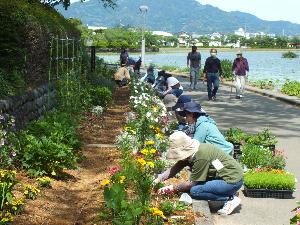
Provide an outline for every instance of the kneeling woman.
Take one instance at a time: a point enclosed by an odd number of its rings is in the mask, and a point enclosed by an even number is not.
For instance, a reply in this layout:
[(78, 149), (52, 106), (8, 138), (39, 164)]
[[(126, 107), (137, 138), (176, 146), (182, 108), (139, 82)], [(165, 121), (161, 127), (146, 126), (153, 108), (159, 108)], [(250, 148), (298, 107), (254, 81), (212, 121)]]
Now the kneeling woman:
[(235, 195), (242, 186), (243, 184), (243, 170), (237, 161), (223, 151), (219, 149), (215, 146), (210, 144), (203, 144), (196, 140), (192, 139), (183, 132), (179, 131), (170, 136), (170, 148), (167, 153), (167, 159), (176, 162), (173, 167), (167, 170), (163, 173), (159, 175), (155, 182), (161, 182), (173, 177), (182, 170), (186, 166), (190, 167), (191, 171), (190, 181), (177, 185), (172, 185), (159, 189), (157, 193), (162, 194), (166, 191), (173, 192), (189, 192), (194, 199), (202, 200), (225, 201), (223, 208), (218, 211), (218, 213), (228, 215), (240, 204), (241, 200)]

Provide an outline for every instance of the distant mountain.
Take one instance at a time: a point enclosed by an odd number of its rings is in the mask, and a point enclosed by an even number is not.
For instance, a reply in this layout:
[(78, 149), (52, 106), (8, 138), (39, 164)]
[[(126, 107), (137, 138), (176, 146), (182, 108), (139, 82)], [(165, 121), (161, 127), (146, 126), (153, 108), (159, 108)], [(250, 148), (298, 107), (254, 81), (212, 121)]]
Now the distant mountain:
[(297, 24), (285, 21), (268, 21), (260, 19), (250, 14), (237, 11), (231, 12), (225, 12), (216, 7), (201, 4), (195, 0), (118, 0), (118, 5), (116, 9), (104, 8), (99, 0), (91, 0), (84, 3), (78, 2), (71, 5), (68, 10), (64, 10), (61, 6), (56, 9), (66, 17), (80, 18), (86, 24), (96, 26), (105, 26), (112, 27), (121, 25), (128, 26), (142, 26), (143, 22), (143, 18), (139, 11), (139, 6), (144, 5), (150, 6), (146, 18), (146, 26), (152, 30), (161, 30), (176, 33), (181, 31), (185, 31), (190, 33), (205, 34), (214, 32), (231, 33), (241, 27), (246, 27), (248, 32), (261, 32), (278, 34), (282, 34), (283, 28), (286, 35), (300, 35), (300, 24)]

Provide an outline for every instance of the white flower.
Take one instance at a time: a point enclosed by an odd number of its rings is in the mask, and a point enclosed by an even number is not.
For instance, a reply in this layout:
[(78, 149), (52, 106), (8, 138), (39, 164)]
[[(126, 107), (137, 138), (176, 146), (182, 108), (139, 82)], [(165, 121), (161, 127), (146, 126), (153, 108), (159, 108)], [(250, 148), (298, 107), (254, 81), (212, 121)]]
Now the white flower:
[[(150, 118), (152, 114), (150, 113), (152, 112), (147, 112), (146, 115), (147, 118)], [(145, 105), (145, 107), (146, 107), (146, 106)]]

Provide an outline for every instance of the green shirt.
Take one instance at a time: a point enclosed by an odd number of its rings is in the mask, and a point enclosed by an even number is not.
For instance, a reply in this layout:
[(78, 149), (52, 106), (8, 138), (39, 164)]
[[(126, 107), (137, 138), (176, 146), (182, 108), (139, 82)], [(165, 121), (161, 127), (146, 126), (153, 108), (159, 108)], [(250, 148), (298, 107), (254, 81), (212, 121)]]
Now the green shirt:
[[(240, 164), (233, 158), (215, 146), (210, 144), (203, 144), (201, 143), (198, 150), (195, 154), (192, 160), (193, 166), (192, 165), (191, 181), (199, 181), (201, 182), (206, 181), (212, 169), (215, 171), (213, 179), (222, 179), (228, 183), (233, 184), (239, 182), (243, 177), (243, 170)], [(222, 163), (223, 167), (222, 169), (216, 170), (212, 164), (213, 160), (218, 160)]]

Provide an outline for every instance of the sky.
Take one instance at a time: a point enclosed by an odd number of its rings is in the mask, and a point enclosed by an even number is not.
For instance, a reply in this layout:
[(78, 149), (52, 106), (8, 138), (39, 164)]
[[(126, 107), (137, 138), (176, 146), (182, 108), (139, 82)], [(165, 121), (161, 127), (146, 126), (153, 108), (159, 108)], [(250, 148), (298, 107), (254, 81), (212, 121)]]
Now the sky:
[(300, 0), (242, 0), (196, 0), (203, 4), (209, 4), (217, 7), (223, 10), (228, 11), (236, 11), (236, 10), (244, 12), (250, 13), (262, 19), (269, 20), (284, 20), (300, 24), (300, 12), (299, 14), (300, 6)]

